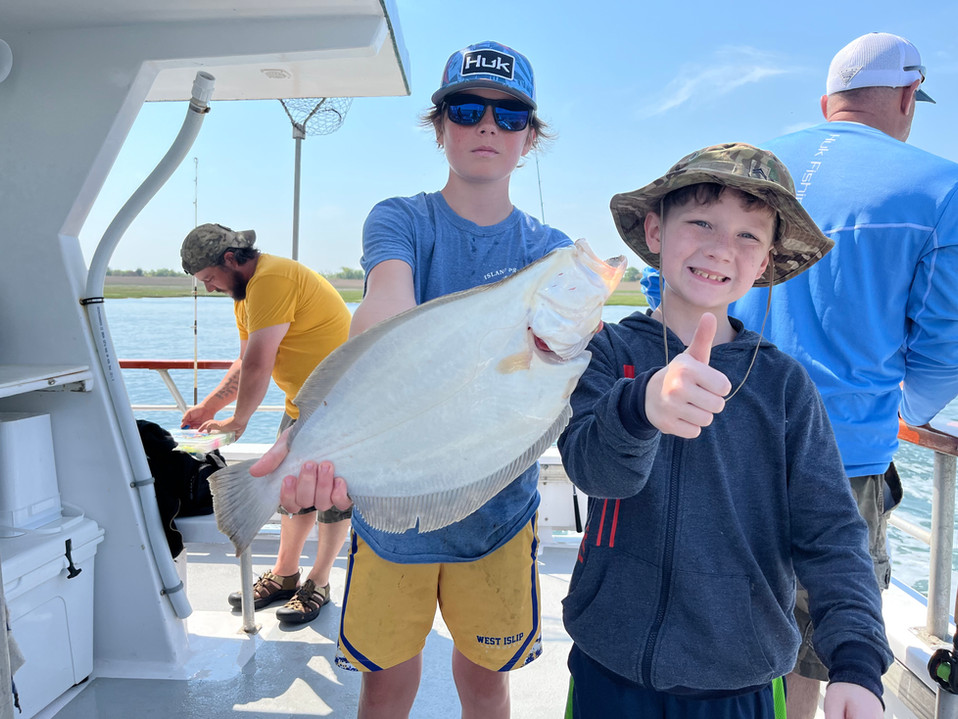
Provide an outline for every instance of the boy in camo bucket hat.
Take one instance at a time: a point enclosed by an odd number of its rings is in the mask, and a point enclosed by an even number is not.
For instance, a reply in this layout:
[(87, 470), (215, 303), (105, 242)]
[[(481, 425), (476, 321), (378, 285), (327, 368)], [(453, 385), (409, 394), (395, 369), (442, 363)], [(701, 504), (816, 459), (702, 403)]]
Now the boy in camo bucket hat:
[(755, 287), (778, 284), (799, 274), (812, 265), (834, 246), (834, 242), (823, 234), (796, 198), (792, 178), (783, 163), (773, 153), (742, 143), (729, 143), (704, 148), (682, 158), (662, 177), (635, 191), (614, 195), (610, 206), (617, 229), (627, 245), (649, 265), (658, 269), (658, 253), (650, 251), (646, 241), (644, 223), (649, 212), (660, 212), (661, 201), (674, 190), (700, 183), (713, 183), (738, 190), (760, 199), (778, 214), (778, 225), (772, 245), (769, 267), (762, 277), (754, 282)]
[(834, 436), (817, 389), (799, 363), (728, 315), (728, 306), (755, 285), (785, 281), (809, 267), (831, 247), (793, 197), (790, 175), (772, 154), (744, 145), (721, 145), (688, 155), (659, 181), (612, 199), (613, 216), (625, 241), (646, 261), (662, 269), (662, 303), (653, 313), (638, 312), (604, 327), (590, 343), (591, 361), (571, 395), (572, 419), (557, 444), (570, 480), (590, 497), (588, 522), (563, 608), (564, 626), (574, 641), (568, 663), (573, 681), (570, 702), (572, 717), (647, 716), (706, 717), (774, 718), (777, 697), (784, 699), (780, 678), (792, 670), (801, 639), (794, 613), (796, 575), (812, 600), (817, 651), (830, 672), (826, 702), (836, 715), (881, 719), (882, 674), (892, 660), (883, 629), (880, 594), (867, 548), (867, 529), (852, 496)]

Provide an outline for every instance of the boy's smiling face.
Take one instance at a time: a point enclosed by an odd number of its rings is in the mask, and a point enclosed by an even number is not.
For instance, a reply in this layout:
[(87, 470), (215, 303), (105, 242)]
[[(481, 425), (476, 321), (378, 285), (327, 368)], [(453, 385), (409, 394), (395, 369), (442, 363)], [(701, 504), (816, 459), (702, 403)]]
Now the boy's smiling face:
[(648, 248), (659, 255), (669, 322), (696, 322), (703, 312), (708, 311), (720, 318), (726, 317), (728, 305), (745, 294), (766, 269), (776, 226), (776, 214), (769, 206), (760, 203), (746, 208), (743, 193), (726, 187), (715, 201), (705, 204), (692, 197), (683, 205), (672, 206), (663, 225), (658, 213), (649, 213), (644, 222)]

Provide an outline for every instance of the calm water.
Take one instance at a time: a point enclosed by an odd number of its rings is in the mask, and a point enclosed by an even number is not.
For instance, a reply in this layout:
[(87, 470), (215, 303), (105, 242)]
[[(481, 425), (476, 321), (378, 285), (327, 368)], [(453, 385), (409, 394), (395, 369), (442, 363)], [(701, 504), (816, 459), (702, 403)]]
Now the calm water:
[[(192, 359), (194, 355), (194, 302), (192, 298), (106, 300), (106, 312), (118, 357), (125, 359)], [(238, 356), (239, 342), (233, 316), (233, 302), (227, 297), (200, 297), (196, 303), (198, 356), (202, 359), (234, 359)], [(930, 529), (933, 463), (931, 452), (911, 445), (903, 445), (896, 456), (896, 462), (905, 486), (905, 500), (897, 511), (907, 520)], [(928, 547), (891, 527), (890, 536), (894, 574), (920, 591), (927, 592)], [(158, 374), (149, 370), (124, 370), (124, 378), (132, 404), (173, 404), (172, 398)], [(277, 412), (261, 412), (254, 415), (242, 441), (268, 443), (273, 441), (281, 415)], [(138, 412), (136, 417), (151, 420), (169, 429), (179, 426), (180, 412)], [(198, 396), (201, 400), (216, 386), (223, 375), (223, 371), (199, 371), (198, 376)], [(193, 371), (185, 370), (170, 372), (186, 401), (192, 404), (193, 390)], [(615, 322), (636, 308), (611, 306), (604, 311), (604, 319)], [(282, 406), (284, 398), (282, 394), (272, 383), (264, 404)], [(953, 401), (942, 413), (941, 418), (958, 421), (958, 401)], [(958, 572), (951, 586), (958, 586)], [(953, 561), (953, 567), (958, 571), (958, 561)]]

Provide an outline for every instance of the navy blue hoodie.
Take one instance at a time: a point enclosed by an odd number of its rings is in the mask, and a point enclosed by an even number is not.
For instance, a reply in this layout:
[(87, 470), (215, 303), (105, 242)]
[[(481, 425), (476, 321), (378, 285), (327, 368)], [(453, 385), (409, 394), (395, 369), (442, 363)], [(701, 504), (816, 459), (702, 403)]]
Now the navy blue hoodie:
[[(572, 397), (573, 417), (558, 443), (565, 468), (575, 485), (590, 495), (589, 519), (564, 606), (564, 624), (578, 648), (609, 670), (641, 686), (664, 692), (706, 697), (753, 690), (793, 669), (800, 638), (793, 616), (796, 574), (810, 594), (816, 651), (830, 670), (830, 680), (858, 683), (881, 697), (881, 676), (893, 659), (884, 633), (880, 594), (867, 548), (867, 528), (856, 507), (820, 397), (802, 366), (764, 340), (745, 384), (697, 438), (689, 440), (658, 432), (643, 415), (647, 379), (665, 364), (661, 323), (638, 312), (596, 334), (589, 348), (593, 356)], [(760, 337), (732, 320), (738, 335), (733, 341), (712, 348), (710, 365), (726, 374), (733, 388), (742, 382)], [(669, 358), (685, 350), (680, 340), (669, 332)]]

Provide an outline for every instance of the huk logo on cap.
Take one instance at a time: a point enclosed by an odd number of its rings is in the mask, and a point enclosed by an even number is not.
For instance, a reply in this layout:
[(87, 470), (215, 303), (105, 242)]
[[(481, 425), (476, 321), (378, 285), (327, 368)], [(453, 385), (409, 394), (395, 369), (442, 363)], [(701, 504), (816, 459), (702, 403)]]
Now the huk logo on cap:
[(514, 80), (515, 57), (490, 49), (481, 49), (464, 53), (462, 64), (461, 75), (466, 76), (478, 74), (491, 74), (509, 80)]

